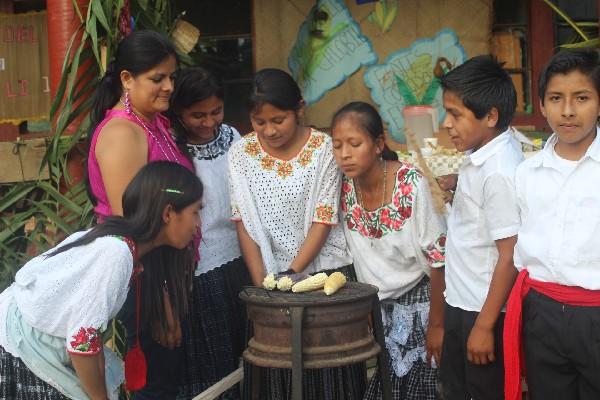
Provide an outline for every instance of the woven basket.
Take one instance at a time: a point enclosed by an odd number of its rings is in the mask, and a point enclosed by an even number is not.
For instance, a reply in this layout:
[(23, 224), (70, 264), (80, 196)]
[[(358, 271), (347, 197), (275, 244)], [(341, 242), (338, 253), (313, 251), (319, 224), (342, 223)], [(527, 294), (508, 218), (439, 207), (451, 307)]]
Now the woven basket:
[(172, 33), (172, 39), (173, 43), (177, 49), (184, 54), (188, 54), (196, 45), (198, 41), (200, 36), (200, 32), (198, 28), (191, 24), (185, 21), (180, 19), (178, 20)]

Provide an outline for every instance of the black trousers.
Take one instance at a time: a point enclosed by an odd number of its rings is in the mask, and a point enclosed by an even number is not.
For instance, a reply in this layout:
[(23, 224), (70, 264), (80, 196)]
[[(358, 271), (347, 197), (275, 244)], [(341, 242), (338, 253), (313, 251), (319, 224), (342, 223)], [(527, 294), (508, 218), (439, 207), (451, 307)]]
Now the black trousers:
[(476, 366), (467, 360), (467, 341), (476, 319), (479, 313), (467, 311), (446, 304), (444, 330), (445, 328), (440, 375), (442, 398), (446, 400), (504, 400), (504, 376), (502, 336), (504, 321), (504, 312), (499, 317), (494, 330), (495, 352), (496, 362)]
[(531, 289), (523, 304), (523, 341), (526, 365), (526, 377), (529, 390), (530, 400), (600, 400), (600, 307), (589, 307), (571, 306), (560, 303)]

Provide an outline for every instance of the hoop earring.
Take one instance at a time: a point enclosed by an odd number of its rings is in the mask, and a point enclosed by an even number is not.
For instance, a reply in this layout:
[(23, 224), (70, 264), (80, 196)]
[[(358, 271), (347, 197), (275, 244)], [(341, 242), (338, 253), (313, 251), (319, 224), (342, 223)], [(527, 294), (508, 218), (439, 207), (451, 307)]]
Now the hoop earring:
[(123, 104), (127, 113), (130, 114), (132, 113), (131, 104), (128, 91), (126, 90), (125, 89)]

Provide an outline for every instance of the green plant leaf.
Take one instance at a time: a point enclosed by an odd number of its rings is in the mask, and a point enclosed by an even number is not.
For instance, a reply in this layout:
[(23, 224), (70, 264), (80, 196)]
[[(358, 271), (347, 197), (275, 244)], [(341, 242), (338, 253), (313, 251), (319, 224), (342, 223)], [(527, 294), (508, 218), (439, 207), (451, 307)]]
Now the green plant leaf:
[(148, 8), (148, 0), (137, 0), (137, 2), (140, 7), (143, 11), (146, 11)]
[(98, 65), (101, 65), (101, 60), (99, 52), (98, 39), (97, 29), (96, 24), (96, 17), (93, 13), (87, 26), (87, 31), (92, 41), (92, 45), (91, 47), (95, 57)]
[(71, 226), (61, 217), (53, 210), (49, 207), (43, 202), (33, 202), (33, 205), (44, 214), (51, 223), (55, 225), (64, 232), (68, 234), (74, 233), (76, 229)]
[(600, 38), (595, 38), (576, 43), (570, 44), (566, 44), (559, 46), (562, 48), (581, 48), (596, 47), (600, 47)]
[(58, 86), (56, 94), (51, 104), (50, 113), (50, 118), (52, 121), (55, 117), (59, 107), (61, 105), (65, 92), (67, 84), (68, 76), (69, 75), (65, 72), (71, 69), (71, 57), (73, 46), (75, 41), (79, 35), (79, 31), (83, 28), (83, 24), (71, 37), (68, 45), (66, 50), (65, 59), (63, 62), (62, 68), (61, 79)]
[(589, 39), (587, 35), (579, 28), (578, 24), (574, 21), (562, 10), (551, 1), (549, 0), (542, 0), (551, 8), (563, 19), (571, 26), (572, 30), (573, 29), (579, 34), (584, 41), (588, 41)]
[(91, 3), (91, 8), (94, 14), (97, 18), (100, 23), (107, 32), (111, 32), (111, 28), (101, 3), (100, 0), (92, 0)]
[(0, 200), (0, 212), (7, 210), (11, 206), (15, 204), (18, 201), (24, 198), (35, 188), (35, 184), (30, 182), (21, 184), (15, 185), (14, 184), (11, 188), (6, 194), (4, 194)]
[(77, 1), (76, 0), (72, 0), (73, 9), (74, 9), (81, 22), (85, 21), (84, 20), (81, 10)]
[(67, 209), (76, 214), (82, 214), (83, 209), (80, 205), (70, 199), (65, 195), (61, 193), (48, 183), (44, 182), (41, 182), (37, 185), (42, 189), (48, 194), (56, 201), (58, 205)]

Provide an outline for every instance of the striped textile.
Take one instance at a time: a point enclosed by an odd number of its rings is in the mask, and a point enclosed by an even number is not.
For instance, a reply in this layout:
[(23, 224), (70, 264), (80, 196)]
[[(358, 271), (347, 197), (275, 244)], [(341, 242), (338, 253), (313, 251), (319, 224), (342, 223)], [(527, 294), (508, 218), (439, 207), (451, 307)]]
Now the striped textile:
[[(244, 345), (246, 322), (245, 308), (238, 295), (242, 287), (251, 281), (245, 265), (240, 257), (226, 264), (195, 277), (193, 281), (192, 296), (186, 321), (182, 324), (183, 336), (184, 364), (182, 370), (182, 383), (179, 390), (178, 399), (191, 399), (237, 369)], [(239, 389), (235, 387), (219, 397), (219, 400), (232, 400), (240, 398)]]
[[(390, 366), (389, 370), (391, 375), (393, 400), (435, 400), (439, 398), (438, 391), (438, 370), (428, 366), (421, 359), (417, 359), (404, 376), (400, 377), (394, 373), (394, 369)], [(395, 307), (400, 306), (410, 307), (411, 305), (424, 304), (428, 307), (430, 300), (430, 287), (429, 280), (426, 276), (410, 291), (395, 300), (382, 302), (382, 312), (384, 316), (384, 330), (386, 338), (401, 329), (407, 327), (396, 326), (391, 316)], [(426, 329), (421, 322), (421, 316), (419, 311), (415, 311), (410, 319), (413, 321), (411, 330), (406, 341), (406, 345), (396, 350), (398, 354), (405, 356), (415, 349), (424, 346), (426, 337)], [(363, 400), (379, 400), (383, 399), (379, 370), (377, 370), (370, 382)], [(398, 346), (396, 342), (386, 340), (386, 346)], [(395, 361), (390, 359), (390, 363)]]
[(23, 400), (68, 400), (68, 397), (61, 394), (58, 390), (39, 378), (32, 372), (27, 367), (20, 359), (13, 356), (7, 352), (0, 345), (0, 399)]

